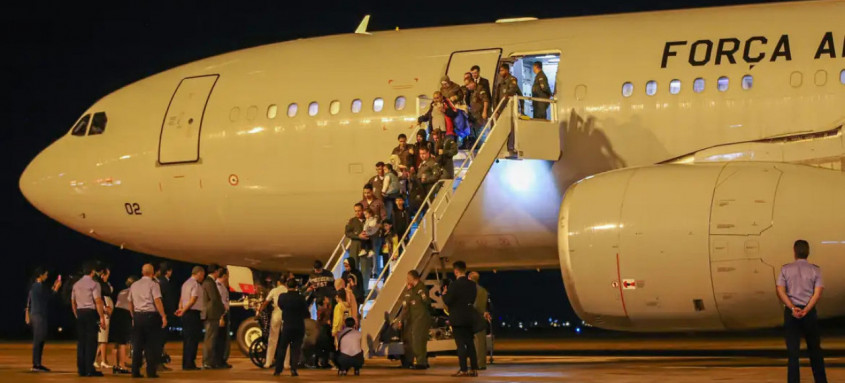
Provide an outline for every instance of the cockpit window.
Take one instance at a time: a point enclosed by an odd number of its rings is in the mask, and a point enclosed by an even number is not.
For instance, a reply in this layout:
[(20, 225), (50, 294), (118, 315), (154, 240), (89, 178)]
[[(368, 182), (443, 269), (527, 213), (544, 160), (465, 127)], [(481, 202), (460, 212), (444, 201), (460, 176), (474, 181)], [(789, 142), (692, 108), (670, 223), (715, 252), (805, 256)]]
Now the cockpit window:
[(107, 117), (105, 112), (98, 112), (93, 115), (93, 117), (88, 135), (95, 135), (102, 134), (106, 127), (107, 121)]
[(85, 136), (86, 132), (90, 119), (90, 115), (85, 115), (80, 119), (72, 129), (71, 134), (75, 136)]

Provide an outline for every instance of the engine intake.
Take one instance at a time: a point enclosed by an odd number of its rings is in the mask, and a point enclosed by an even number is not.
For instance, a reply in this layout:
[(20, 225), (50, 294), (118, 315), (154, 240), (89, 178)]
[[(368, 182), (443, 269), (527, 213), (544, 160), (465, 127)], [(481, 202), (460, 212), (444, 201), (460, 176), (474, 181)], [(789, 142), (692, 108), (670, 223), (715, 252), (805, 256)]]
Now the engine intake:
[[(842, 172), (781, 163), (722, 163), (694, 165), (660, 165), (609, 172), (582, 180), (569, 188), (562, 203), (559, 222), (559, 253), (566, 290), (572, 306), (582, 319), (596, 327), (632, 331), (671, 331), (745, 329), (776, 326), (782, 322), (782, 307), (775, 293), (775, 284), (781, 265), (792, 261), (792, 243), (800, 237), (811, 242), (811, 260), (832, 277), (842, 269), (841, 257), (845, 249), (845, 176)], [(843, 315), (845, 281), (832, 278), (826, 279), (826, 302), (818, 308), (821, 316)]]

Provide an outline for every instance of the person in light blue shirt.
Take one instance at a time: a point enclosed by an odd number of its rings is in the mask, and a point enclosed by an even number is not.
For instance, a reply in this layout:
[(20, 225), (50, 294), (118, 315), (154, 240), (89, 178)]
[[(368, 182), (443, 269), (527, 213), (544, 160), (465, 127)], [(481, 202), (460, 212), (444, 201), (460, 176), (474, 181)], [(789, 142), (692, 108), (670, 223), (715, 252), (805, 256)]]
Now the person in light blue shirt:
[(816, 307), (824, 288), (821, 269), (817, 266), (806, 261), (810, 253), (808, 241), (798, 239), (793, 246), (795, 261), (783, 266), (777, 282), (777, 293), (780, 299), (785, 306), (784, 323), (786, 342), (788, 353), (788, 383), (800, 383), (799, 368), (799, 362), (800, 340), (802, 336), (805, 338), (815, 382), (820, 383), (827, 382), (822, 352), (820, 344), (820, 337)]
[(100, 284), (93, 279), (97, 268), (96, 264), (88, 264), (82, 269), (85, 275), (73, 285), (71, 302), (73, 312), (77, 320), (77, 334), (78, 338), (77, 349), (77, 369), (80, 377), (93, 377), (104, 376), (101, 372), (95, 370), (94, 363), (96, 355), (98, 330), (106, 327), (104, 304)]
[(154, 275), (154, 268), (152, 264), (145, 264), (142, 268), (142, 278), (131, 285), (129, 296), (130, 309), (133, 314), (134, 322), (132, 335), (133, 339), (132, 377), (142, 377), (140, 370), (142, 363), (142, 353), (146, 358), (147, 378), (158, 378), (157, 370), (161, 354), (161, 343), (163, 339), (163, 330), (167, 325), (167, 318), (162, 301), (162, 296), (159, 284), (152, 279)]
[(200, 282), (205, 279), (205, 269), (200, 266), (195, 266), (192, 270), (192, 275), (182, 286), (179, 307), (175, 315), (182, 319), (183, 329), (183, 349), (182, 370), (197, 370), (196, 359), (199, 342), (202, 340), (203, 335), (202, 331), (203, 327), (204, 295)]

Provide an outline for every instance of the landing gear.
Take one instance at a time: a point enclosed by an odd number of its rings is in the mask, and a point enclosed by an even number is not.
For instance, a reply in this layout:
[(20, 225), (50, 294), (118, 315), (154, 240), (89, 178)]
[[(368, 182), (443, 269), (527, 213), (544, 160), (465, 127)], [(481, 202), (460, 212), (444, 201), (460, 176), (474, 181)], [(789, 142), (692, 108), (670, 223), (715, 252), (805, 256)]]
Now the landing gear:
[[(262, 326), (256, 318), (248, 318), (239, 325), (236, 335), (238, 346), (243, 354), (249, 356), (252, 344), (258, 339), (262, 338), (263, 333)], [(265, 350), (266, 348), (266, 341), (265, 343)]]

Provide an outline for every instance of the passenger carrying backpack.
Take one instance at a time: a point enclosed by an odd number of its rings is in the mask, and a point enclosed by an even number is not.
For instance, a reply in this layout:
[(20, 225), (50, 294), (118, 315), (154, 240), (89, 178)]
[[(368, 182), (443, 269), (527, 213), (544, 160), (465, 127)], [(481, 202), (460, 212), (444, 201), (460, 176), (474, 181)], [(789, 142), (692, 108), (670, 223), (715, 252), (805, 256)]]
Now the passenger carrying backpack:
[(457, 115), (453, 119), (454, 126), (454, 130), (458, 137), (463, 140), (471, 134), (471, 130), (470, 125), (469, 118), (466, 112), (460, 109), (457, 109)]

